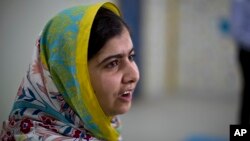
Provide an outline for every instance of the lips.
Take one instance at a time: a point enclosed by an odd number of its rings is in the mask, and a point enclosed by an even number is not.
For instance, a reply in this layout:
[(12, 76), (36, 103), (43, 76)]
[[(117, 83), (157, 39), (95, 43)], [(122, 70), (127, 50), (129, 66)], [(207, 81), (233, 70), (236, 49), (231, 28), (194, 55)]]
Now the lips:
[(128, 102), (132, 100), (133, 90), (134, 89), (130, 89), (128, 90), (123, 90), (121, 93), (120, 91), (119, 98), (120, 99), (124, 101), (127, 101)]
[(124, 90), (120, 91), (119, 96), (119, 97), (122, 96), (122, 97), (132, 95), (133, 93), (133, 89), (126, 89), (128, 90)]
[(132, 91), (125, 91), (125, 92), (120, 95), (120, 96), (125, 97), (132, 95)]

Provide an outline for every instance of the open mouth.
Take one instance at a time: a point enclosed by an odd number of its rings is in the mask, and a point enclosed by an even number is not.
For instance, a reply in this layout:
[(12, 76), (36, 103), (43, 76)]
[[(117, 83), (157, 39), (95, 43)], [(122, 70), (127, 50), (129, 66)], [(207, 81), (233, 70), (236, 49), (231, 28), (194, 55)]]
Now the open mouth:
[(129, 97), (131, 95), (131, 91), (126, 91), (120, 96), (125, 97)]
[(119, 95), (119, 99), (126, 102), (131, 102), (132, 98), (133, 91), (132, 90), (128, 90), (126, 91), (125, 91)]

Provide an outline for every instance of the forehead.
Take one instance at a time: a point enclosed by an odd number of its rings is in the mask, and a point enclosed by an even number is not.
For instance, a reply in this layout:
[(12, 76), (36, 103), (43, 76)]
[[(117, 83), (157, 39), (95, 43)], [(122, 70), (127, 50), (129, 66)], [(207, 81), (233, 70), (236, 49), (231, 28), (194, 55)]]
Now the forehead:
[(105, 57), (106, 55), (110, 55), (120, 53), (126, 53), (132, 49), (133, 48), (133, 44), (129, 33), (127, 29), (123, 29), (122, 33), (119, 35), (115, 36), (107, 41), (97, 55), (97, 56), (101, 57)]

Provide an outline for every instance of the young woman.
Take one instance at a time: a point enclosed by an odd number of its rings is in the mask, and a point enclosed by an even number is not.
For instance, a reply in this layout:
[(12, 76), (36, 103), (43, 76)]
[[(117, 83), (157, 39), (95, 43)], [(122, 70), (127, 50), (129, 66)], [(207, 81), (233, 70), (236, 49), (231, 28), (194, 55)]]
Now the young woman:
[(133, 59), (135, 54), (129, 30), (125, 22), (121, 19), (119, 10), (113, 3), (99, 3), (87, 6), (79, 6), (64, 10), (49, 21), (36, 44), (35, 54), (26, 75), (23, 80), (18, 91), (16, 99), (8, 121), (4, 122), (2, 131), (0, 136), (1, 140), (69, 140), (101, 140), (114, 141), (121, 140), (119, 128), (120, 124), (117, 115), (124, 114), (130, 109), (133, 93), (139, 78), (139, 72), (136, 64)]

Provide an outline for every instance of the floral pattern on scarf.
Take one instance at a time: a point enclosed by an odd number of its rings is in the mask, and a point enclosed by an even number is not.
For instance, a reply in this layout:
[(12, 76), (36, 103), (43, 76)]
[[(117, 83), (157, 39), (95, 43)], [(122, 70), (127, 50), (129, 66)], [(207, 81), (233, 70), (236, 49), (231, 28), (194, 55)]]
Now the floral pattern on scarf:
[[(31, 140), (42, 141), (46, 140), (61, 141), (61, 140), (74, 141), (80, 140), (91, 141), (101, 140), (96, 134), (87, 128), (88, 123), (84, 123), (84, 121), (79, 114), (82, 114), (76, 112), (75, 107), (71, 107), (65, 99), (70, 99), (70, 97), (65, 97), (60, 91), (57, 85), (55, 84), (54, 75), (63, 75), (61, 74), (51, 73), (48, 67), (49, 64), (44, 63), (44, 57), (41, 52), (42, 50), (41, 42), (42, 37), (40, 37), (36, 44), (33, 58), (25, 77), (23, 79), (18, 90), (16, 99), (11, 112), (8, 120), (3, 123), (3, 129), (0, 135), (0, 139), (4, 141), (25, 140)], [(115, 117), (109, 122), (112, 127), (116, 129), (120, 128), (119, 118)], [(69, 11), (67, 11), (63, 14), (67, 15)], [(68, 54), (64, 54), (64, 56), (66, 59)], [(86, 115), (86, 117), (91, 117), (90, 115)], [(121, 140), (121, 137), (119, 136), (118, 140)], [(72, 19), (75, 20), (79, 20), (79, 16), (78, 19)], [(101, 133), (97, 133), (98, 135)], [(78, 10), (82, 8), (77, 9)]]

